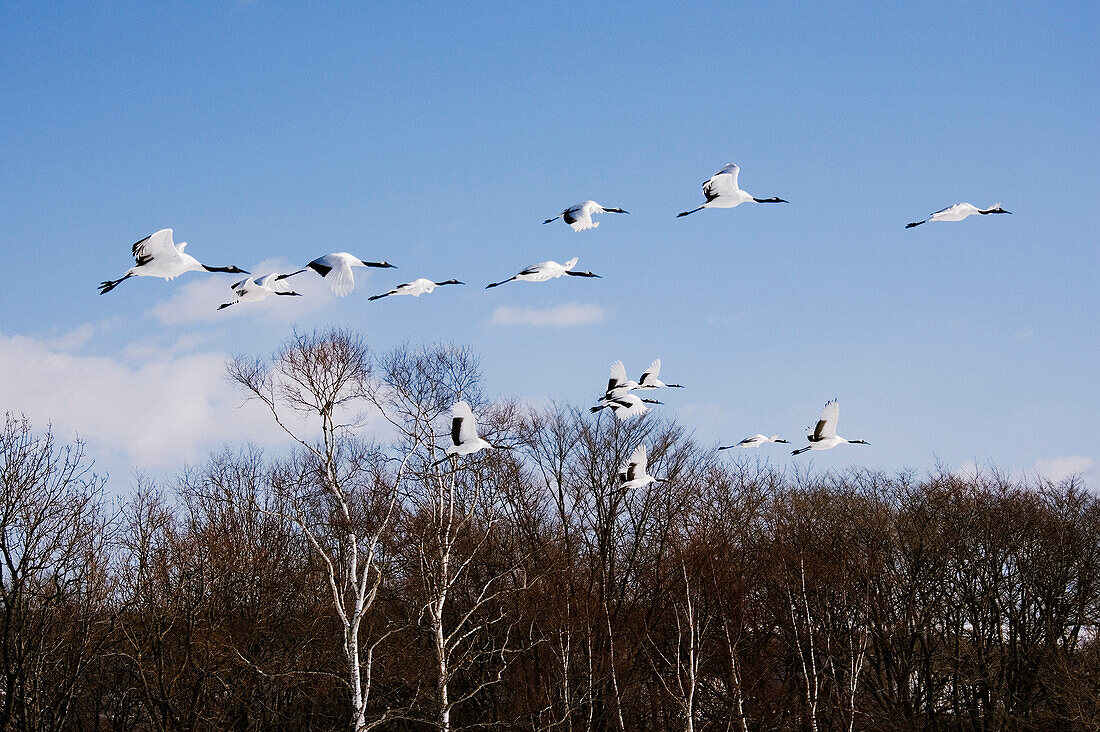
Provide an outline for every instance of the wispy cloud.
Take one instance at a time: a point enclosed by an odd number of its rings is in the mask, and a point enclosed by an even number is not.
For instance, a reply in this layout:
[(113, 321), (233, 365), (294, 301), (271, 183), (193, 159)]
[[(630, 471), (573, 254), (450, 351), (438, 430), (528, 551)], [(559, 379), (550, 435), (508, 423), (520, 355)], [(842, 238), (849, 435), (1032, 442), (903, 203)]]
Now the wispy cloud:
[(1028, 326), (1023, 328), (1022, 328), (1015, 333), (1015, 338), (1022, 340), (1028, 339), (1035, 335), (1036, 330), (1032, 327)]
[(974, 460), (967, 460), (957, 466), (953, 472), (956, 477), (963, 479), (973, 479), (980, 475), (982, 470)]
[(1038, 460), (1033, 467), (1034, 472), (1047, 479), (1056, 483), (1075, 475), (1081, 475), (1091, 487), (1095, 489), (1100, 487), (1097, 483), (1097, 470), (1100, 466), (1094, 459), (1083, 456), (1070, 455)]
[[(229, 285), (249, 275), (238, 275), (233, 278), (226, 275), (184, 275), (194, 278), (179, 286), (173, 294), (148, 310), (147, 315), (163, 325), (216, 322), (234, 318), (259, 316), (284, 321), (292, 320), (321, 307), (333, 297), (323, 279), (307, 271), (284, 282), (293, 283), (291, 288), (303, 297), (272, 297), (260, 303), (242, 303), (221, 311), (218, 306), (236, 299)], [(291, 272), (298, 268), (281, 259), (267, 259), (249, 268), (257, 277), (274, 272)]]
[(1079, 476), (1089, 488), (1095, 491), (1100, 491), (1100, 462), (1092, 458), (1076, 455), (1067, 455), (1050, 458), (1040, 458), (1029, 469), (1022, 466), (1007, 471), (991, 463), (982, 466), (971, 460), (965, 461), (953, 470), (953, 474), (961, 478), (972, 479), (976, 476), (1002, 474), (1017, 480), (1032, 479), (1036, 476), (1057, 483), (1074, 476)]
[(491, 322), (496, 325), (522, 325), (540, 327), (562, 328), (594, 324), (602, 322), (607, 318), (605, 311), (597, 304), (583, 304), (572, 302), (548, 308), (539, 308), (504, 306), (499, 306), (492, 315)]
[(42, 343), (51, 350), (70, 352), (79, 350), (88, 343), (100, 328), (102, 324), (85, 323), (67, 332), (52, 336), (48, 336), (42, 339)]
[(202, 457), (206, 451), (226, 441), (250, 441), (261, 446), (286, 443), (259, 405), (247, 403), (225, 378), (225, 354), (216, 352), (129, 354), (137, 361), (127, 362), (110, 357), (79, 355), (66, 351), (66, 342), (0, 334), (0, 405), (16, 414), (24, 414), (41, 430), (48, 423), (67, 439), (78, 433), (88, 444), (99, 465), (114, 467), (170, 468)]

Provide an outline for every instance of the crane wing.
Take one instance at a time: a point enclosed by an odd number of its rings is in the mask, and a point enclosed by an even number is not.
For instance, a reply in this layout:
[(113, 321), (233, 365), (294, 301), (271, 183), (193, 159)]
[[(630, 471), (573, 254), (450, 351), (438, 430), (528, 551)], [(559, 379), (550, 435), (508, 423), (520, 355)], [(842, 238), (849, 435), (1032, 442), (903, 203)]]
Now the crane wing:
[(310, 262), (308, 266), (326, 279), (331, 291), (338, 297), (343, 297), (350, 293), (355, 287), (354, 276), (350, 265), (346, 257), (333, 254), (327, 254)]
[(648, 383), (657, 380), (661, 367), (661, 359), (655, 359), (642, 375), (639, 380), (639, 385), (644, 386)]
[(839, 413), (839, 408), (838, 401), (834, 399), (826, 403), (820, 419), (815, 427), (812, 441), (818, 441), (836, 436), (836, 432)]
[(647, 465), (647, 453), (645, 445), (641, 443), (634, 451), (631, 456), (629, 467), (630, 478), (633, 479), (646, 473)]
[(566, 223), (571, 225), (584, 215), (584, 203), (580, 203), (572, 206), (565, 210), (561, 215)]
[(728, 164), (703, 184), (703, 192), (708, 201), (713, 200), (722, 195), (732, 195), (738, 188), (738, 183), (739, 167), (734, 164)]
[(465, 401), (459, 401), (452, 407), (452, 441), (456, 444), (472, 442), (478, 438), (476, 421), (471, 409)]
[(540, 263), (528, 266), (519, 272), (516, 276), (539, 274), (549, 262)]
[(146, 264), (155, 259), (162, 261), (168, 261), (179, 256), (179, 251), (173, 241), (173, 229), (162, 229), (132, 245), (132, 253), (138, 266)]
[(620, 384), (626, 380), (626, 375), (625, 366), (621, 360), (613, 363), (610, 368), (610, 375), (608, 383), (607, 392), (611, 391)]
[(648, 406), (642, 402), (640, 398), (633, 394), (627, 394), (622, 397), (611, 402), (612, 407), (616, 417), (621, 420), (625, 420), (632, 417), (643, 415), (649, 411)]

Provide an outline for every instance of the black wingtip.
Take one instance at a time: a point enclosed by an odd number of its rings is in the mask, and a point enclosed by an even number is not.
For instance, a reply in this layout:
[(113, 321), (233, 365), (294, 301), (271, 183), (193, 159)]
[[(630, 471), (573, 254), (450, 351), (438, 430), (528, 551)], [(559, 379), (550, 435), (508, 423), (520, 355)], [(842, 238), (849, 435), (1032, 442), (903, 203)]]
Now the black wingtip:
[(905, 228), (907, 229), (915, 227), (920, 225), (924, 223), (923, 221), (919, 222), (914, 222), (906, 224)]

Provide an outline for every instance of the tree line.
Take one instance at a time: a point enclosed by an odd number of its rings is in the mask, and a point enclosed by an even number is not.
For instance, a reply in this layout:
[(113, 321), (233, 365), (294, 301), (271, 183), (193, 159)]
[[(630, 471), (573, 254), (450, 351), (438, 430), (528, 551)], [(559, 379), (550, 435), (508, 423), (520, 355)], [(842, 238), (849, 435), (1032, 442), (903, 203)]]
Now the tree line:
[[(445, 344), (373, 354), (352, 331), (297, 334), (269, 358), (237, 357), (227, 374), (283, 428), (293, 449), (271, 456), (245, 443), (229, 446), (168, 481), (139, 480), (124, 499), (109, 500), (82, 443), (60, 444), (51, 433), (9, 413), (0, 435), (0, 728), (18, 730), (619, 730), (809, 730), (928, 729), (997, 730), (1100, 729), (1100, 501), (1078, 481), (1051, 482), (996, 474), (783, 471), (758, 461), (721, 459), (672, 421), (648, 417), (623, 422), (562, 404), (539, 408), (485, 399), (477, 359), (469, 350)], [(493, 449), (467, 459), (443, 455), (451, 405), (460, 397), (471, 404)], [(617, 470), (641, 442), (661, 482), (623, 492)]]

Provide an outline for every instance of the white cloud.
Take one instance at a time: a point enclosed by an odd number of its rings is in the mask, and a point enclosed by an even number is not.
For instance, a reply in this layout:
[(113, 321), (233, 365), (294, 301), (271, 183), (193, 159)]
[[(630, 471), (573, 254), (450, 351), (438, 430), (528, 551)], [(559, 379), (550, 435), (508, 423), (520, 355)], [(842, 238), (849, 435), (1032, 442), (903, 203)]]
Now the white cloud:
[(974, 460), (966, 460), (953, 471), (955, 476), (962, 479), (973, 479), (980, 475), (982, 471)]
[(123, 358), (130, 362), (163, 359), (198, 350), (203, 344), (212, 340), (212, 335), (204, 332), (198, 333), (188, 333), (181, 335), (170, 346), (159, 345), (155, 341), (161, 339), (154, 335), (143, 340), (131, 342), (124, 347), (122, 351)]
[(51, 423), (59, 436), (69, 440), (76, 433), (88, 444), (91, 457), (115, 472), (135, 466), (145, 469), (171, 468), (201, 459), (205, 453), (226, 441), (285, 446), (286, 439), (258, 404), (248, 402), (224, 377), (225, 354), (214, 352), (179, 354), (151, 352), (131, 363), (104, 357), (69, 354), (54, 341), (0, 334), (0, 409), (27, 416), (39, 431)]
[(1021, 329), (1015, 333), (1016, 339), (1023, 340), (1028, 339), (1035, 335), (1036, 330), (1032, 327), (1028, 326)]
[(1096, 469), (1100, 467), (1093, 458), (1073, 455), (1069, 456), (1060, 456), (1048, 459), (1038, 459), (1032, 470), (1045, 478), (1056, 483), (1075, 475), (1083, 476), (1087, 484), (1095, 489), (1100, 487), (1097, 481)]
[(52, 350), (70, 352), (78, 350), (88, 343), (95, 334), (98, 328), (97, 324), (86, 323), (66, 333), (46, 338), (43, 341), (44, 345)]
[(583, 304), (572, 302), (548, 308), (538, 308), (507, 306), (499, 306), (492, 315), (491, 322), (497, 325), (525, 325), (537, 327), (549, 327), (560, 328), (599, 323), (607, 319), (604, 310), (597, 304)]

